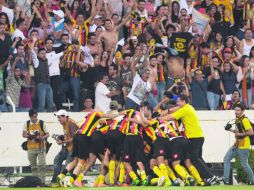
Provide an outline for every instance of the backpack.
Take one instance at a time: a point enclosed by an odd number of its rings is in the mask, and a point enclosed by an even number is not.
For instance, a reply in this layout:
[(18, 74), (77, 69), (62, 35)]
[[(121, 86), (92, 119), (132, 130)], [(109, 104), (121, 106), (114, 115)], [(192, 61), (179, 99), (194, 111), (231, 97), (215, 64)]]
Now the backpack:
[[(49, 150), (52, 145), (52, 143), (50, 143), (46, 140), (48, 139), (45, 139), (46, 143), (46, 152), (47, 154)], [(28, 141), (24, 141), (26, 142), (23, 142), (21, 146), (23, 150), (27, 151), (27, 145)], [(46, 133), (44, 131), (43, 128), (44, 121), (40, 120), (39, 119), (39, 124), (41, 129), (44, 134)], [(27, 131), (28, 129), (30, 124), (30, 120), (28, 120), (27, 123)]]
[[(253, 145), (254, 145), (254, 134), (250, 136), (249, 135), (250, 140), (250, 144)], [(250, 123), (252, 127), (252, 128), (254, 132), (254, 122), (253, 124), (250, 120)]]
[[(250, 140), (250, 144), (253, 145), (254, 145), (254, 134), (250, 136), (249, 135)], [(243, 126), (242, 122), (241, 121), (241, 126), (239, 130), (239, 127), (237, 126), (239, 131), (241, 132), (241, 133), (246, 131)], [(245, 117), (242, 119), (247, 118), (249, 120), (253, 130), (254, 132), (254, 123), (253, 123), (246, 117)], [(240, 130), (241, 128), (243, 130)]]
[(15, 183), (14, 187), (17, 188), (32, 187), (43, 187), (43, 184), (41, 180), (40, 179), (40, 178), (33, 176), (27, 176), (25, 177), (24, 177), (20, 179)]

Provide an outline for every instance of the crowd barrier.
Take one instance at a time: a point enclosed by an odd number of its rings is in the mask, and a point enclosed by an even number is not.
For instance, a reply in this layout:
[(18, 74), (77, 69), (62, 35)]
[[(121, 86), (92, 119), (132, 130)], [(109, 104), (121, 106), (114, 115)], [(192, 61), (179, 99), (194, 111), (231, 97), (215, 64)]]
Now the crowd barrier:
[[(203, 156), (205, 161), (209, 163), (219, 163), (223, 162), (223, 158), (227, 150), (234, 142), (234, 136), (228, 132), (224, 130), (224, 127), (229, 120), (234, 119), (234, 111), (199, 111), (198, 114), (204, 133), (205, 137), (205, 142), (203, 148)], [(22, 136), (22, 131), (25, 124), (26, 120), (28, 120), (28, 113), (0, 113), (0, 167), (17, 167), (28, 166), (29, 164), (27, 157), (27, 152), (22, 150), (21, 145), (25, 140)], [(52, 142), (53, 144), (46, 158), (47, 165), (52, 165), (55, 155), (57, 154), (61, 147), (55, 143), (55, 140), (50, 136), (53, 134), (63, 134), (62, 128), (57, 119), (53, 113), (39, 113), (39, 118), (45, 121), (47, 127), (50, 134), (48, 141)], [(81, 121), (81, 120), (85, 113), (70, 113), (70, 117), (77, 121)], [(246, 111), (246, 115), (254, 122), (254, 116), (253, 111)]]

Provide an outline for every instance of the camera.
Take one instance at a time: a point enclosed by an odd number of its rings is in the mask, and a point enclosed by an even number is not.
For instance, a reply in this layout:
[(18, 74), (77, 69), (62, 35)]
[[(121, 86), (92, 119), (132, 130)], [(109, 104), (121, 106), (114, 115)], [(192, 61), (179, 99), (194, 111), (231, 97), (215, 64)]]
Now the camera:
[(57, 141), (57, 140), (64, 141), (65, 139), (64, 135), (53, 134), (52, 137), (54, 139)]
[(30, 134), (28, 138), (31, 140), (35, 140), (37, 142), (41, 142), (41, 139), (36, 138), (40, 136), (40, 132), (39, 131), (35, 131), (33, 135)]
[(232, 128), (232, 124), (228, 123), (227, 123), (225, 127), (225, 130), (230, 130)]

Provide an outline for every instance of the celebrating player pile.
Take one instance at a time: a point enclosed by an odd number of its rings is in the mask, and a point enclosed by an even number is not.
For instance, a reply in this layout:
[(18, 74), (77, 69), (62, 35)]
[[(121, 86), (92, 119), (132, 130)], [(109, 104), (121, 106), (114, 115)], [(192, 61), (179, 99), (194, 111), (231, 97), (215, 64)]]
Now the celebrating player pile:
[[(57, 178), (59, 186), (63, 186), (63, 180), (69, 171), (71, 175), (66, 186), (70, 187), (74, 185), (81, 187), (82, 183), (83, 177), (89, 169), (95, 162), (97, 158), (101, 160), (101, 169), (100, 174), (96, 180), (94, 186), (98, 187), (107, 186), (125, 186), (130, 184), (134, 186), (142, 185), (175, 186), (199, 186), (214, 185), (219, 183), (221, 180), (210, 172), (202, 158), (202, 147), (204, 140), (203, 133), (201, 128), (194, 108), (188, 104), (188, 98), (184, 95), (179, 95), (177, 102), (178, 107), (164, 110), (155, 108), (155, 112), (145, 101), (141, 106), (139, 111), (131, 109), (118, 112), (116, 106), (111, 107), (112, 112), (105, 114), (98, 111), (89, 112), (85, 117), (85, 120), (74, 137), (73, 144), (73, 151), (72, 156), (76, 158), (70, 163), (66, 167)], [(106, 185), (104, 177), (108, 172), (109, 180)], [(182, 125), (183, 130), (180, 129)]]

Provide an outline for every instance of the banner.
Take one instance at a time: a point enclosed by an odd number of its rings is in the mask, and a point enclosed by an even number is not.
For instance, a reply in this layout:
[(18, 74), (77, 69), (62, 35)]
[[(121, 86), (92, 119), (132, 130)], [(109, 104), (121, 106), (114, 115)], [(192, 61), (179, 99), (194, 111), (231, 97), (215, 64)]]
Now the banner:
[(207, 16), (201, 13), (195, 9), (193, 9), (192, 12), (192, 19), (194, 24), (196, 24), (196, 26), (197, 26), (199, 30), (204, 31), (208, 24), (209, 24), (210, 18)]

